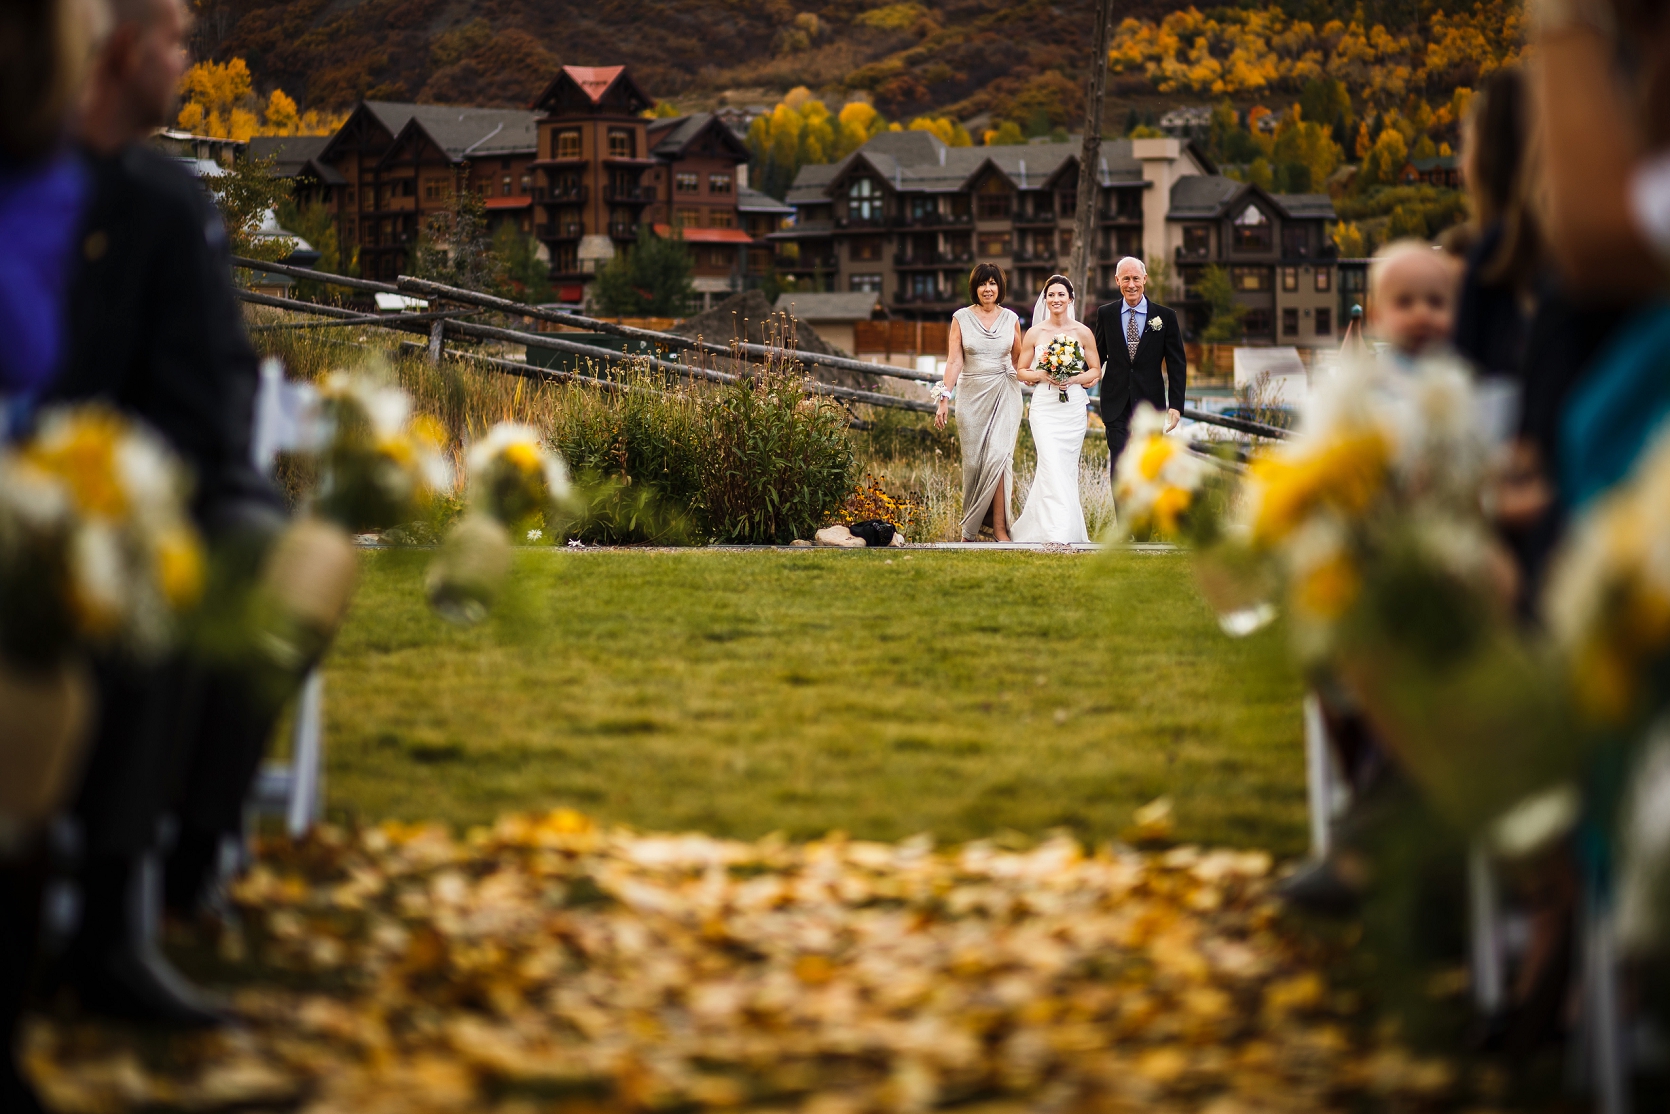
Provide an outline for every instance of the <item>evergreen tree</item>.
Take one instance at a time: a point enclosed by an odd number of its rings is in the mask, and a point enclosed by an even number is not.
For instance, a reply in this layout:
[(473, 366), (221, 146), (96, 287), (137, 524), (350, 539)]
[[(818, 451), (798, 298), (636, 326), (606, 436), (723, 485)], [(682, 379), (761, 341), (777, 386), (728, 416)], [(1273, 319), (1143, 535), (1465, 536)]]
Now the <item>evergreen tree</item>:
[(648, 224), (638, 228), (636, 243), (617, 255), (598, 271), (593, 290), (593, 296), (600, 311), (613, 316), (681, 316), (688, 311), (693, 299), (693, 259), (675, 229), (673, 237), (658, 236)]
[(420, 231), (418, 243), (410, 264), (414, 276), (468, 289), (496, 293), (504, 292), (504, 266), (494, 252), (488, 232), (485, 202), (475, 190), (465, 188), (453, 192), (449, 209), (429, 215)]
[(1242, 318), (1247, 310), (1235, 301), (1233, 286), (1228, 271), (1222, 266), (1215, 265), (1205, 268), (1196, 288), (1211, 310), (1210, 321), (1200, 336), (1204, 343), (1232, 343), (1242, 336)]
[(539, 244), (534, 238), (521, 232), (511, 220), (500, 225), (492, 241), (492, 250), (502, 266), (505, 280), (518, 300), (528, 304), (540, 304), (553, 301), (554, 297), (549, 279), (550, 265), (539, 257)]

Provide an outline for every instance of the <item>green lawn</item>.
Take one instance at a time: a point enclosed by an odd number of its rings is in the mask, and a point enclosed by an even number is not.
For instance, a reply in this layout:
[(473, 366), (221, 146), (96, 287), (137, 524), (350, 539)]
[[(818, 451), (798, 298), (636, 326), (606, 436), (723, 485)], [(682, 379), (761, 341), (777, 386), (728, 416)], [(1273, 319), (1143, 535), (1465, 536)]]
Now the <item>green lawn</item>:
[(1277, 629), (1237, 642), (1221, 636), (1180, 555), (1119, 553), (1098, 556), (956, 551), (530, 551), (520, 553), (511, 598), (483, 628), (458, 631), (429, 614), (420, 593), (427, 552), (368, 551), (356, 607), (329, 662), (327, 685), (328, 796), (332, 813), (480, 823), (504, 811), (570, 805), (612, 823), (753, 837), (775, 830), (800, 838), (836, 829), (883, 840), (925, 831), (952, 842), (1012, 829), (1032, 836), (1063, 824), (1091, 840), (1117, 835), (1137, 805), (1170, 793), (1181, 838), (1299, 853), (1305, 841), (1299, 686)]

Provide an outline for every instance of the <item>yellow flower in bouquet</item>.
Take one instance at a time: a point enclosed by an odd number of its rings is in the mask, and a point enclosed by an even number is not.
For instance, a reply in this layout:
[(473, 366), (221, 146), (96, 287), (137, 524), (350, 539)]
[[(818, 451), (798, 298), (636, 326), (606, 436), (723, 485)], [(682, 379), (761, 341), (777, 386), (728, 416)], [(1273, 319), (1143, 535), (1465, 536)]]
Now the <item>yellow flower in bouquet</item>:
[(1146, 401), (1137, 405), (1131, 420), (1131, 439), (1115, 466), (1115, 492), (1118, 505), (1126, 519), (1126, 524), (1137, 536), (1153, 533), (1169, 537), (1178, 534), (1213, 466), (1190, 453), (1181, 441), (1165, 436), (1166, 418)]
[(1670, 699), (1670, 475), (1670, 431), (1665, 430), (1642, 460), (1630, 480), (1585, 516), (1572, 531), (1552, 570), (1544, 608), (1553, 637), (1567, 659), (1575, 693), (1584, 711), (1594, 719), (1618, 726)]
[(368, 374), (333, 373), (320, 392), (321, 409), (330, 427), (323, 459), (325, 476), (318, 495), (317, 512), (353, 531), (381, 529), (415, 519), (435, 495), (452, 487), (452, 470), (446, 455), (447, 434), (439, 422), (428, 416), (413, 417), (410, 397), (402, 390)]
[(78, 645), (125, 649), (145, 657), (164, 650), (176, 636), (178, 616), (197, 602), (204, 586), (204, 560), (200, 541), (186, 514), (189, 481), (159, 438), (112, 410), (97, 405), (49, 410), (42, 415), (33, 438), (0, 454), (0, 570), (6, 603), (0, 610), (0, 647), (16, 658), (27, 647), (48, 661)]
[(570, 494), (570, 487), (566, 468), (560, 456), (546, 447), (539, 431), (526, 424), (503, 422), (494, 426), (485, 437), (471, 448), (467, 457), (472, 508), (509, 526), (547, 509)]

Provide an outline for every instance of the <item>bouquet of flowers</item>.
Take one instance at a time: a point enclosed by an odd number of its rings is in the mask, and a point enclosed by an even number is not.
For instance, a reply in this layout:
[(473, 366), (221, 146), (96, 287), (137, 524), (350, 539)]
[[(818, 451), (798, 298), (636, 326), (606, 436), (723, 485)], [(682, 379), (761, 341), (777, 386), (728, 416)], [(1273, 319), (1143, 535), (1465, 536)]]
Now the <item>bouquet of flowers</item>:
[(413, 417), (411, 399), (404, 391), (370, 375), (338, 372), (329, 377), (320, 393), (320, 408), (326, 431), (322, 461), (324, 475), (314, 510), (354, 532), (384, 528), (415, 519), (436, 495), (451, 488), (453, 471), (444, 451), (447, 433), (437, 420), (425, 415)]
[(1041, 358), (1042, 369), (1058, 387), (1059, 402), (1068, 402), (1066, 381), (1085, 370), (1087, 365), (1084, 352), (1079, 342), (1067, 334), (1059, 334), (1050, 341)]
[(571, 492), (566, 469), (561, 457), (546, 448), (538, 431), (524, 424), (499, 423), (468, 454), (470, 511), (449, 532), (427, 575), (426, 588), (431, 605), (443, 617), (460, 624), (476, 623), (485, 617), (499, 593), (512, 561), (509, 528), (524, 526), (537, 515), (552, 513)]
[(90, 684), (79, 659), (82, 651), (118, 652), (141, 661), (156, 659), (178, 640), (182, 614), (197, 603), (204, 582), (204, 561), (198, 537), (187, 516), (188, 478), (158, 437), (99, 405), (46, 411), (33, 437), (19, 446), (0, 448), (0, 710), (0, 850), (11, 848), (50, 812), (67, 789), (91, 716)]

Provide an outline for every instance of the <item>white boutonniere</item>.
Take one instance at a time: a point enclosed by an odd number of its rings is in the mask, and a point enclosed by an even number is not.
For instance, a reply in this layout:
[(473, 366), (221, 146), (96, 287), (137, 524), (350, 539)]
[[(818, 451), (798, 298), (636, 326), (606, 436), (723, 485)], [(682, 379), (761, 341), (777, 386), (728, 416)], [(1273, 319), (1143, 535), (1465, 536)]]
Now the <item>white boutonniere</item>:
[(1162, 320), (1157, 317), (1151, 317), (1149, 321), (1149, 328), (1154, 331), (1160, 331), (1163, 326)]

